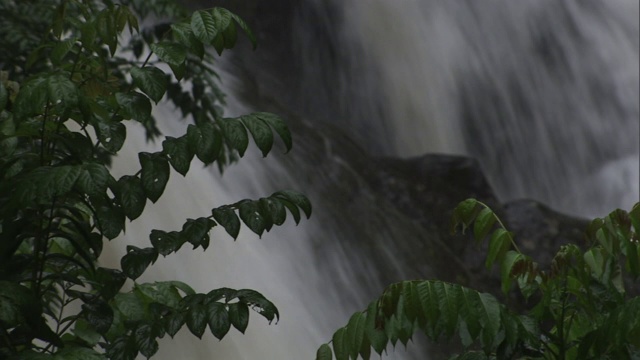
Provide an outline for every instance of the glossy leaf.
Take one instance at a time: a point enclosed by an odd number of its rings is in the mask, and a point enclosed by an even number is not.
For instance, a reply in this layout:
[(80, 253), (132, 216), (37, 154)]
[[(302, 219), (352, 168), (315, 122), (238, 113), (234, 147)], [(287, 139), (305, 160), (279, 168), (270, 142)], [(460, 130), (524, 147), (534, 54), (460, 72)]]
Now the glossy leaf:
[(15, 100), (14, 107), (14, 113), (17, 118), (36, 115), (43, 113), (49, 97), (49, 92), (47, 79), (43, 77), (36, 77), (22, 84)]
[(289, 129), (286, 125), (282, 118), (274, 114), (270, 113), (263, 112), (259, 112), (252, 115), (257, 117), (269, 125), (280, 137), (285, 145), (286, 149), (285, 153), (291, 150), (293, 142), (292, 140), (292, 136)]
[(179, 65), (185, 63), (187, 51), (183, 44), (178, 43), (163, 41), (164, 42), (155, 43), (150, 45), (153, 52), (163, 61), (169, 64), (174, 65)]
[(237, 119), (226, 118), (219, 121), (224, 134), (225, 138), (233, 149), (237, 150), (241, 157), (243, 156), (248, 146), (248, 135), (244, 125)]
[(173, 338), (186, 322), (186, 315), (180, 312), (176, 312), (169, 315), (166, 319), (165, 328), (168, 334)]
[(277, 192), (272, 195), (274, 197), (286, 199), (303, 210), (303, 211), (308, 219), (311, 216), (312, 208), (311, 202), (302, 194), (296, 191), (288, 190), (285, 190)]
[(245, 224), (255, 233), (260, 236), (261, 236), (265, 229), (265, 220), (260, 213), (259, 208), (257, 203), (252, 201), (245, 201), (239, 205), (239, 213), (240, 217)]
[(206, 306), (202, 304), (197, 304), (191, 307), (188, 312), (186, 318), (186, 323), (188, 328), (193, 334), (199, 338), (202, 338), (202, 334), (203, 335), (208, 323), (209, 317), (208, 311)]
[(107, 182), (109, 178), (109, 173), (105, 166), (98, 163), (88, 162), (81, 165), (81, 170), (78, 176), (76, 184), (79, 190), (91, 196), (99, 196), (105, 193), (107, 186)]
[(152, 245), (157, 251), (161, 255), (166, 256), (170, 254), (179, 250), (184, 243), (184, 239), (180, 235), (180, 233), (173, 231), (168, 233), (163, 231), (157, 230), (152, 230), (150, 234), (150, 240)]
[(189, 146), (188, 138), (185, 136), (179, 137), (181, 138), (166, 137), (162, 144), (163, 148), (163, 153), (167, 158), (172, 167), (179, 173), (185, 177), (187, 173), (194, 155)]
[(190, 149), (204, 164), (209, 164), (215, 161), (219, 156), (222, 146), (222, 134), (209, 122), (205, 122), (197, 126), (191, 125), (190, 124), (187, 130), (187, 137)]
[(140, 249), (134, 246), (129, 245), (127, 248), (127, 253), (121, 260), (121, 266), (124, 273), (130, 278), (135, 280), (144, 272), (149, 265), (155, 262), (158, 256), (158, 252), (152, 248), (148, 248)]
[(217, 30), (214, 18), (212, 14), (208, 11), (204, 10), (200, 10), (193, 13), (191, 17), (191, 28), (194, 34), (198, 40), (205, 44), (210, 44), (217, 35)]
[(118, 180), (118, 193), (117, 195), (122, 205), (122, 209), (125, 215), (131, 220), (138, 218), (143, 212), (147, 200), (141, 180), (136, 176), (125, 175)]
[(105, 302), (92, 302), (90, 303), (86, 303), (82, 305), (82, 309), (85, 315), (87, 322), (99, 333), (103, 335), (109, 330), (113, 321), (114, 316), (112, 308)]
[(134, 340), (138, 349), (143, 356), (149, 358), (156, 354), (159, 348), (158, 344), (156, 340), (156, 336), (164, 334), (158, 334), (156, 329), (154, 329), (152, 325), (146, 324), (142, 324), (135, 329), (134, 334)]
[(241, 302), (229, 304), (229, 319), (232, 325), (239, 331), (244, 334), (246, 329), (248, 325), (249, 317), (249, 309), (246, 304)]
[(212, 227), (216, 225), (215, 221), (208, 218), (199, 218), (194, 220), (192, 219), (187, 219), (186, 223), (183, 226), (182, 230), (179, 235), (183, 241), (191, 243), (194, 247), (194, 249), (200, 246), (202, 246), (204, 250), (208, 247), (210, 239), (209, 234)]
[(78, 91), (76, 86), (69, 78), (68, 74), (58, 74), (50, 76), (48, 79), (48, 84), (49, 100), (55, 105), (58, 101), (65, 108), (70, 109), (76, 107), (78, 103)]
[(151, 154), (151, 153), (142, 152), (138, 155), (141, 166), (141, 182), (146, 196), (154, 203), (158, 200), (163, 193), (169, 179), (170, 169), (167, 159), (160, 153)]
[(227, 334), (230, 328), (231, 324), (228, 312), (225, 305), (217, 302), (213, 302), (208, 304), (207, 308), (208, 316), (208, 322), (210, 330), (213, 335), (220, 340)]
[(143, 68), (133, 67), (131, 69), (131, 75), (133, 79), (133, 83), (152, 100), (157, 103), (162, 99), (167, 89), (167, 78), (165, 73), (161, 70), (152, 66), (147, 66)]
[(212, 210), (212, 214), (216, 222), (222, 226), (223, 226), (229, 235), (236, 239), (239, 233), (240, 227), (240, 221), (235, 213), (232, 208), (225, 207), (221, 207)]
[(98, 125), (96, 129), (100, 141), (106, 150), (114, 154), (118, 152), (122, 147), (126, 138), (126, 127), (122, 123), (106, 121), (102, 121), (97, 124)]
[(261, 151), (263, 156), (266, 156), (270, 151), (272, 147), (273, 143), (273, 135), (271, 130), (267, 123), (257, 117), (253, 116), (245, 116), (241, 118), (243, 123), (249, 130), (256, 144)]
[(117, 102), (121, 107), (121, 111), (125, 118), (126, 119), (132, 119), (144, 124), (146, 124), (151, 121), (151, 105), (149, 98), (138, 92), (132, 91), (125, 93), (116, 93), (115, 95)]

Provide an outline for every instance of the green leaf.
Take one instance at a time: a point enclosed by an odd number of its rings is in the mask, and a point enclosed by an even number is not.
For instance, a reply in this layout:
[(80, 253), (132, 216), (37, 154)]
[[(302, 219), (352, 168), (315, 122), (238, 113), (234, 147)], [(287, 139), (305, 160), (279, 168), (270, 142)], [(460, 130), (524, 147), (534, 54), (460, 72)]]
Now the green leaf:
[(166, 256), (170, 254), (179, 250), (184, 243), (183, 239), (178, 232), (173, 231), (168, 233), (163, 231), (153, 229), (150, 234), (150, 240), (153, 247), (157, 250), (160, 255)]
[(464, 233), (466, 229), (474, 220), (479, 212), (481, 207), (477, 200), (471, 198), (461, 202), (454, 210), (453, 215), (453, 232), (458, 225), (462, 225), (462, 232)]
[(215, 220), (218, 224), (222, 225), (229, 235), (236, 239), (239, 233), (240, 225), (240, 221), (234, 211), (230, 208), (223, 206), (212, 210), (212, 214)]
[(273, 318), (279, 319), (279, 312), (273, 303), (266, 299), (263, 295), (258, 292), (254, 290), (247, 289), (243, 289), (237, 291), (236, 295), (240, 301), (252, 306), (253, 310), (257, 311), (260, 315), (264, 317), (271, 323), (275, 319)]
[(71, 345), (65, 346), (59, 351), (55, 353), (53, 360), (105, 360), (104, 356), (93, 349)]
[(216, 302), (212, 302), (207, 305), (208, 317), (208, 322), (210, 330), (213, 335), (220, 340), (227, 334), (230, 328), (231, 324), (227, 310), (225, 305), (221, 303)]
[(148, 248), (140, 249), (131, 245), (127, 245), (127, 253), (121, 260), (121, 266), (124, 273), (130, 278), (134, 280), (138, 278), (145, 271), (148, 266), (156, 261), (159, 253), (153, 248)]
[(495, 339), (498, 337), (498, 333), (500, 329), (501, 317), (500, 305), (496, 299), (496, 298), (489, 294), (485, 293), (478, 293), (479, 296), (481, 307), (477, 310), (483, 326), (482, 333), (482, 345), (486, 353), (489, 353), (494, 346)]
[(122, 209), (125, 215), (131, 220), (138, 218), (142, 213), (147, 201), (141, 180), (137, 176), (125, 175), (118, 180), (117, 185), (117, 197), (122, 205)]
[(483, 208), (478, 215), (475, 221), (474, 226), (474, 236), (477, 242), (481, 242), (487, 235), (491, 230), (496, 220), (496, 218), (492, 210), (488, 208)]
[(121, 336), (109, 342), (106, 347), (106, 354), (108, 359), (115, 360), (135, 360), (138, 353), (137, 347), (135, 343), (135, 339), (131, 336)]
[(388, 342), (388, 338), (384, 332), (380, 327), (378, 321), (378, 301), (374, 299), (369, 305), (367, 309), (367, 315), (365, 329), (365, 333), (366, 337), (369, 341), (372, 348), (380, 355), (382, 354), (386, 347)]
[(449, 339), (455, 331), (458, 324), (458, 313), (457, 302), (456, 300), (459, 295), (460, 290), (460, 286), (439, 282), (435, 282), (434, 285), (440, 306), (440, 310), (442, 315), (441, 320), (444, 327), (444, 331)]
[(219, 32), (216, 36), (211, 43), (211, 44), (219, 55), (222, 55), (225, 45), (223, 32)]
[(99, 203), (95, 208), (98, 219), (101, 234), (109, 239), (113, 239), (119, 235), (124, 229), (125, 215), (122, 209), (111, 204), (105, 203)]
[(33, 116), (43, 113), (48, 100), (49, 92), (47, 79), (42, 77), (36, 77), (22, 84), (14, 102), (14, 113), (17, 118)]
[(67, 3), (62, 1), (56, 8), (52, 26), (52, 33), (56, 38), (60, 38), (63, 30), (66, 11), (66, 7)]
[(143, 68), (132, 67), (130, 72), (133, 79), (133, 83), (155, 102), (158, 103), (164, 95), (167, 89), (168, 80), (166, 74), (161, 70), (153, 66), (146, 66)]
[(71, 191), (81, 173), (81, 166), (77, 165), (54, 166), (56, 167), (47, 166), (39, 167), (24, 176), (21, 181), (16, 187), (11, 195), (20, 203), (35, 201), (41, 203), (46, 203), (52, 201), (53, 197), (65, 195)]
[[(284, 199), (289, 201), (301, 209), (302, 209), (308, 219), (311, 216), (312, 206), (308, 198), (302, 194), (296, 191), (290, 190), (284, 190), (282, 191), (278, 191), (271, 196), (274, 197)], [(286, 206), (285, 202), (282, 204)]]
[(199, 58), (202, 59), (205, 53), (203, 43), (197, 39), (192, 30), (190, 23), (183, 22), (179, 22), (171, 25), (172, 32), (171, 33), (175, 42), (182, 44), (188, 48), (188, 50)]
[(124, 93), (116, 93), (115, 95), (117, 103), (121, 106), (122, 112), (125, 119), (133, 119), (143, 124), (147, 124), (152, 121), (151, 111), (152, 107), (149, 98), (140, 93), (135, 91)]
[(219, 156), (222, 146), (222, 136), (218, 130), (209, 122), (203, 122), (197, 126), (193, 125), (189, 125), (187, 129), (187, 138), (190, 150), (205, 164), (209, 164), (215, 161)]
[(6, 88), (2, 82), (0, 82), (0, 112), (1, 112), (5, 109), (8, 102), (8, 92)]
[(92, 325), (95, 330), (99, 333), (103, 335), (109, 330), (113, 321), (114, 316), (112, 308), (105, 302), (102, 301), (96, 302), (95, 301), (91, 303), (86, 303), (82, 305), (82, 309), (88, 323)]
[(249, 27), (248, 26), (241, 18), (234, 14), (231, 14), (232, 17), (245, 33), (250, 40), (252, 44), (254, 49), (256, 48), (257, 44), (256, 38)]
[(316, 356), (316, 360), (332, 360), (332, 353), (331, 349), (329, 345), (325, 343), (326, 344), (321, 345), (317, 352)]
[(231, 24), (232, 16), (231, 12), (224, 8), (216, 7), (210, 10), (215, 23), (215, 26), (219, 29), (225, 29)]
[(261, 151), (263, 156), (267, 156), (271, 149), (273, 144), (273, 134), (268, 124), (259, 118), (250, 115), (241, 117), (241, 119), (245, 126), (248, 128), (252, 135), (256, 144)]
[(514, 265), (520, 261), (524, 260), (523, 255), (515, 251), (509, 250), (505, 255), (504, 259), (501, 264), (501, 274), (502, 290), (505, 295), (509, 292), (511, 285), (511, 273)]
[(160, 153), (150, 153), (142, 152), (138, 154), (142, 169), (141, 176), (142, 186), (147, 197), (154, 203), (158, 200), (164, 191), (169, 178), (170, 170), (169, 164), (166, 158)]
[(95, 277), (94, 281), (99, 290), (101, 297), (107, 301), (113, 298), (120, 290), (124, 284), (126, 280), (126, 276), (119, 270), (99, 267), (96, 271), (94, 275)]
[(489, 245), (489, 251), (485, 263), (486, 268), (489, 269), (497, 261), (501, 263), (511, 244), (510, 236), (509, 232), (502, 228), (498, 228), (492, 235)]
[(116, 122), (112, 122), (108, 120), (104, 120), (97, 123), (97, 127), (96, 128), (99, 140), (105, 148), (105, 149), (115, 155), (122, 147), (126, 138), (126, 127), (122, 123)]
[(231, 147), (238, 151), (239, 155), (243, 156), (248, 146), (248, 135), (245, 126), (241, 123), (239, 119), (225, 118), (226, 119), (221, 119), (219, 123), (222, 130), (225, 138), (229, 143)]
[(215, 221), (208, 218), (201, 217), (195, 220), (191, 219), (187, 219), (186, 223), (183, 226), (179, 236), (180, 236), (183, 242), (186, 241), (190, 243), (194, 246), (194, 249), (201, 246), (205, 249), (207, 248), (210, 240), (209, 233), (212, 227), (216, 225)]
[(163, 42), (151, 44), (150, 46), (153, 52), (163, 61), (171, 65), (180, 65), (184, 63), (186, 59), (187, 50), (186, 50), (185, 46), (179, 43), (163, 41)]
[(80, 191), (91, 196), (99, 196), (105, 193), (107, 186), (107, 182), (109, 178), (109, 172), (102, 164), (91, 162), (86, 162), (81, 165), (81, 171), (77, 179), (76, 185)]
[(422, 312), (426, 319), (426, 325), (429, 330), (427, 334), (431, 339), (437, 340), (440, 332), (440, 327), (437, 325), (440, 324), (440, 316), (438, 295), (435, 288), (435, 283), (430, 281), (426, 281), (418, 284), (418, 295), (422, 309)]
[(224, 47), (228, 49), (230, 49), (234, 47), (237, 41), (237, 31), (235, 26), (234, 23), (230, 23), (222, 32), (221, 34), (224, 40)]
[(365, 326), (366, 320), (366, 315), (360, 312), (356, 312), (351, 317), (346, 328), (345, 341), (347, 345), (349, 350), (349, 354), (352, 359), (357, 359), (364, 337)]
[(166, 319), (165, 324), (165, 328), (168, 334), (173, 338), (186, 322), (186, 315), (180, 312), (176, 312), (169, 315)]
[[(260, 208), (262, 209), (261, 213), (267, 213), (273, 224), (277, 225), (281, 225), (285, 222), (286, 218), (286, 211), (284, 205), (279, 201), (275, 199), (267, 198), (262, 198), (259, 200)], [(269, 230), (268, 226), (266, 230)]]
[(149, 358), (156, 354), (159, 348), (156, 339), (157, 336), (164, 335), (164, 332), (160, 333), (152, 326), (148, 324), (143, 324), (136, 328), (134, 332), (134, 340), (138, 349), (143, 356)]
[(333, 347), (336, 358), (336, 360), (349, 360), (348, 346), (345, 339), (346, 332), (346, 328), (341, 328), (335, 332), (332, 338)]
[(202, 338), (207, 325), (209, 319), (209, 315), (206, 307), (202, 304), (196, 304), (189, 309), (186, 318), (186, 323), (188, 328), (193, 334), (199, 338)]
[(260, 214), (258, 204), (253, 201), (244, 201), (239, 206), (239, 213), (240, 217), (245, 224), (255, 233), (260, 236), (261, 236), (265, 229), (265, 221), (262, 215)]
[(285, 153), (290, 151), (292, 147), (292, 136), (289, 129), (286, 125), (282, 118), (274, 114), (270, 113), (262, 112), (257, 113), (253, 114), (273, 128), (280, 137), (285, 145), (286, 149)]
[(80, 318), (76, 320), (75, 325), (73, 332), (76, 336), (84, 341), (91, 346), (95, 346), (99, 341), (102, 337), (96, 330), (83, 319)]
[(246, 329), (248, 325), (249, 317), (249, 309), (247, 304), (241, 302), (229, 304), (229, 319), (232, 325), (239, 331), (244, 334)]
[(208, 11), (204, 10), (198, 10), (192, 14), (191, 21), (191, 28), (194, 34), (198, 40), (205, 44), (210, 44), (217, 35), (217, 30), (215, 25), (215, 21), (212, 14)]
[(186, 176), (193, 158), (194, 154), (190, 149), (188, 140), (186, 136), (179, 137), (181, 138), (166, 137), (162, 144), (163, 148), (163, 152), (168, 159), (172, 167), (183, 176)]
[(75, 38), (68, 38), (70, 39), (63, 40), (55, 44), (51, 52), (50, 59), (54, 65), (59, 65), (65, 57), (74, 46), (77, 39)]
[(76, 86), (69, 78), (68, 74), (57, 74), (49, 77), (48, 82), (49, 100), (53, 103), (60, 101), (63, 107), (69, 109), (75, 108), (78, 104), (78, 91)]

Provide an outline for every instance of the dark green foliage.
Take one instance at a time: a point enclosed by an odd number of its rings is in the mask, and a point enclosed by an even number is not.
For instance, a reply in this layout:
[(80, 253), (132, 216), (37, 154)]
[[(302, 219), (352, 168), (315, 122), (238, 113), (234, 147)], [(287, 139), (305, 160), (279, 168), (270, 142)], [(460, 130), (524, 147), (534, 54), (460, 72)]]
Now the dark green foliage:
[[(0, 359), (134, 359), (140, 354), (148, 359), (158, 351), (158, 338), (175, 335), (184, 326), (200, 338), (207, 329), (220, 340), (233, 328), (243, 333), (248, 328), (250, 308), (270, 322), (279, 317), (278, 309), (256, 290), (217, 289), (207, 293), (197, 293), (184, 283), (173, 281), (150, 283), (135, 282), (161, 256), (168, 256), (187, 244), (208, 249), (211, 229), (220, 224), (235, 240), (243, 224), (258, 236), (285, 222), (287, 208), (298, 224), (301, 210), (310, 217), (311, 205), (302, 194), (285, 190), (257, 200), (244, 199), (233, 204), (219, 205), (197, 219), (187, 219), (182, 229), (150, 231), (150, 246), (142, 248), (128, 245), (119, 270), (97, 266), (104, 242), (124, 234), (126, 220), (135, 221), (144, 211), (148, 200), (155, 203), (163, 194), (173, 169), (185, 177), (195, 157), (206, 165), (216, 163), (220, 171), (244, 155), (251, 137), (264, 157), (272, 150), (275, 132), (282, 140), (287, 152), (292, 147), (291, 135), (283, 120), (275, 114), (256, 113), (234, 118), (223, 118), (224, 95), (219, 91), (210, 46), (219, 54), (235, 45), (241, 30), (255, 46), (255, 37), (241, 19), (226, 9), (212, 8), (189, 14), (172, 0), (74, 1), (0, 1), (0, 230)], [(125, 121), (137, 122), (145, 129), (148, 139), (160, 136), (151, 107), (164, 99), (177, 107), (188, 122), (181, 136), (163, 138), (161, 152), (138, 154), (139, 170), (115, 179), (109, 171), (111, 157), (119, 152), (127, 140)], [(146, 18), (172, 18), (174, 23), (141, 28), (139, 24)]]
[(628, 295), (627, 285), (636, 285), (640, 272), (638, 267), (640, 223), (640, 202), (629, 213), (617, 209), (603, 219), (593, 220), (586, 233), (588, 246), (584, 251), (574, 244), (563, 245), (554, 258), (549, 269), (540, 269), (539, 265), (519, 250), (512, 236), (497, 217), (486, 205), (472, 198), (461, 203), (454, 211), (453, 228), (471, 229), (476, 240), (481, 241), (491, 234), (486, 264), (489, 269), (496, 263), (500, 266), (503, 292), (508, 295), (514, 282), (522, 297), (528, 300), (526, 313), (519, 314), (503, 305), (493, 296), (458, 285), (435, 280), (406, 281), (389, 286), (378, 299), (370, 303), (367, 310), (355, 313), (344, 327), (335, 332), (330, 345), (324, 343), (318, 350), (316, 359), (351, 359), (370, 359), (370, 348), (381, 355), (390, 343), (395, 347), (398, 340), (405, 345), (417, 331), (422, 331), (431, 341), (450, 340), (457, 334), (465, 351), (451, 359), (638, 359), (640, 352), (640, 299), (636, 292)]

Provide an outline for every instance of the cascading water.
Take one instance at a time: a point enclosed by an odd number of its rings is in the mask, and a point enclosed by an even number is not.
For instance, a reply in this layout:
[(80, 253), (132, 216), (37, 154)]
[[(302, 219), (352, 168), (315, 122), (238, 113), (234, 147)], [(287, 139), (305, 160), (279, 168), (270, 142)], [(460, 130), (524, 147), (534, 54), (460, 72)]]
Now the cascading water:
[[(402, 214), (366, 184), (366, 174), (376, 168), (369, 155), (414, 156), (428, 151), (476, 155), (503, 199), (526, 197), (538, 198), (559, 209), (581, 215), (599, 215), (618, 206), (627, 208), (638, 199), (638, 0), (592, 1), (431, 1), (349, 0), (299, 2), (282, 0), (267, 4), (256, 2), (255, 17), (262, 40), (257, 54), (243, 52), (225, 63), (223, 81), (230, 100), (227, 116), (258, 110), (277, 111), (289, 119), (296, 141), (292, 153), (263, 158), (255, 151), (220, 177), (213, 169), (193, 167), (186, 180), (174, 173), (163, 198), (115, 243), (106, 262), (116, 262), (127, 243), (147, 244), (150, 229), (178, 230), (186, 218), (207, 215), (212, 207), (246, 198), (257, 198), (282, 188), (295, 188), (307, 193), (314, 205), (314, 216), (297, 227), (290, 223), (258, 239), (244, 228), (236, 243), (222, 232), (214, 232), (211, 246), (206, 253), (185, 251), (158, 261), (143, 280), (172, 279), (186, 281), (202, 292), (217, 287), (254, 288), (276, 303), (283, 317), (278, 325), (267, 326), (262, 318), (252, 316), (246, 335), (231, 332), (221, 343), (208, 334), (199, 342), (185, 329), (173, 340), (162, 341), (160, 359), (312, 359), (317, 347), (331, 338), (332, 331), (345, 324), (351, 311), (361, 309), (390, 282), (408, 278), (433, 276), (428, 263), (419, 267), (421, 253), (436, 251), (424, 245), (433, 234)], [(185, 131), (169, 112), (158, 115), (167, 134)], [(116, 171), (129, 174), (135, 171), (130, 154), (116, 161)], [(387, 358), (425, 358), (418, 348), (412, 356), (398, 349)], [(129, 154), (148, 147), (133, 143)]]

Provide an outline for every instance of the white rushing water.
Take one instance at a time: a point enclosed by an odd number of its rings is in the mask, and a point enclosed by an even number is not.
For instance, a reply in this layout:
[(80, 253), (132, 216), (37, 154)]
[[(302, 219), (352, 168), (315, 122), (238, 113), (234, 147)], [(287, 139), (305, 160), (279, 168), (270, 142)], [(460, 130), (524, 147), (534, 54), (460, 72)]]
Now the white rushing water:
[[(638, 198), (638, 0), (584, 1), (499, 1), (337, 0), (333, 5), (344, 21), (326, 19), (341, 37), (334, 41), (345, 49), (355, 84), (373, 83), (378, 99), (358, 98), (356, 106), (372, 108), (362, 114), (377, 114), (384, 123), (383, 140), (393, 145), (388, 148), (369, 135), (364, 149), (386, 149), (380, 153), (404, 157), (434, 152), (476, 155), (505, 200), (530, 196), (570, 212), (592, 216), (617, 206), (629, 208)], [(235, 242), (223, 232), (214, 231), (208, 252), (185, 250), (158, 261), (141, 280), (173, 279), (185, 281), (202, 293), (217, 287), (254, 288), (278, 305), (283, 319), (276, 325), (267, 325), (264, 319), (253, 313), (245, 336), (233, 330), (220, 342), (208, 333), (200, 342), (184, 328), (175, 340), (162, 341), (159, 359), (310, 359), (319, 345), (331, 339), (331, 332), (347, 322), (350, 312), (362, 308), (365, 300), (382, 289), (371, 277), (376, 264), (335, 244), (348, 242), (358, 226), (371, 233), (372, 241), (401, 241), (400, 229), (385, 229), (386, 223), (330, 207), (333, 196), (313, 187), (321, 183), (341, 183), (340, 174), (328, 165), (351, 169), (345, 159), (332, 152), (331, 139), (323, 139), (319, 159), (309, 157), (311, 143), (297, 143), (286, 161), (311, 165), (293, 173), (278, 156), (263, 159), (255, 150), (220, 177), (215, 169), (204, 169), (195, 161), (186, 179), (174, 172), (162, 199), (126, 230), (126, 236), (113, 241), (103, 262), (116, 267), (127, 243), (148, 247), (150, 229), (177, 230), (186, 219), (208, 215), (213, 207), (243, 199), (268, 195), (281, 188), (296, 188), (308, 194), (315, 205), (313, 217), (296, 228), (291, 221), (259, 239), (245, 227)], [(127, 145), (124, 154), (116, 161), (115, 172), (128, 175), (137, 171), (137, 152), (154, 148), (141, 140)], [(231, 101), (226, 115), (239, 115), (252, 110), (252, 105), (234, 102), (232, 73), (222, 77)], [(186, 127), (169, 111), (157, 115), (166, 134), (182, 133)], [(309, 83), (309, 98), (330, 90)], [(367, 132), (367, 117), (346, 125)], [(131, 127), (130, 138), (144, 139), (142, 132)], [(342, 201), (351, 194), (348, 188), (334, 195)], [(370, 93), (371, 88), (354, 88), (352, 92)], [(350, 46), (361, 51), (348, 58)], [(404, 358), (401, 350), (387, 358)], [(394, 263), (393, 253), (385, 254), (388, 263)], [(318, 1), (309, 6), (324, 6), (328, 3)], [(355, 204), (364, 200), (348, 199)]]

